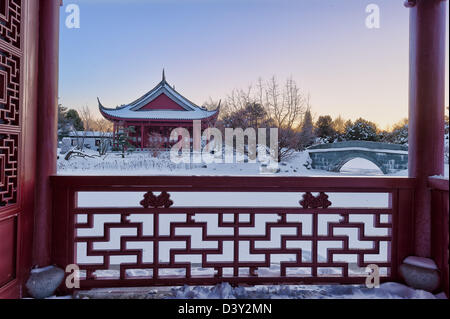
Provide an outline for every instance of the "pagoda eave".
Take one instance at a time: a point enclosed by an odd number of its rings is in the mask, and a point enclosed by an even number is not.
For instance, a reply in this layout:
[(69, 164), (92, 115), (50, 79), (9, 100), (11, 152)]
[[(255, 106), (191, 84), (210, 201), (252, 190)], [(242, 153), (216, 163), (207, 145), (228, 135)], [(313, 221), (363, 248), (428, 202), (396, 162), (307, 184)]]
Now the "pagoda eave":
[(215, 121), (219, 113), (217, 109), (212, 115), (207, 116), (203, 118), (193, 119), (167, 119), (161, 118), (163, 119), (139, 118), (125, 118), (111, 115), (105, 112), (100, 108), (101, 115), (107, 119), (113, 122), (125, 122), (130, 124), (133, 123), (144, 124), (148, 126), (157, 125), (163, 125), (165, 124), (169, 126), (173, 126), (175, 124), (183, 124), (192, 125), (193, 121), (199, 121), (206, 122)]

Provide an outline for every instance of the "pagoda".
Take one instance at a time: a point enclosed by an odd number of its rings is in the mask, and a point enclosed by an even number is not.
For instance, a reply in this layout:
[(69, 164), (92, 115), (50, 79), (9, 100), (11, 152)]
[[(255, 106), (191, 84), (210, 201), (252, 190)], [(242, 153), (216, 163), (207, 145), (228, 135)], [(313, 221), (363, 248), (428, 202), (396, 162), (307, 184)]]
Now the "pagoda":
[(116, 144), (116, 138), (119, 132), (127, 132), (130, 141), (137, 148), (142, 150), (157, 147), (166, 148), (170, 147), (170, 135), (173, 129), (181, 127), (187, 129), (192, 136), (193, 125), (194, 121), (201, 121), (202, 129), (214, 126), (218, 116), (220, 105), (215, 109), (211, 111), (203, 107), (198, 106), (184, 97), (179, 93), (166, 81), (165, 73), (163, 69), (162, 80), (154, 88), (132, 103), (114, 108), (105, 108), (98, 99), (100, 113), (108, 120), (114, 123), (113, 136), (114, 144)]

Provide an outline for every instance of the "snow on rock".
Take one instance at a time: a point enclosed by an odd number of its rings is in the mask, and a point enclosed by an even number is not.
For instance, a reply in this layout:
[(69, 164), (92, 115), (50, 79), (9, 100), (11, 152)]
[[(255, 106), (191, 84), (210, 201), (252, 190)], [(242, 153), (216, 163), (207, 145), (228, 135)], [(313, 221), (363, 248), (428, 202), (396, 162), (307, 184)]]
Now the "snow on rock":
[(432, 259), (420, 257), (412, 256), (408, 257), (402, 262), (405, 264), (407, 264), (423, 268), (435, 270), (438, 270), (438, 268), (434, 261)]

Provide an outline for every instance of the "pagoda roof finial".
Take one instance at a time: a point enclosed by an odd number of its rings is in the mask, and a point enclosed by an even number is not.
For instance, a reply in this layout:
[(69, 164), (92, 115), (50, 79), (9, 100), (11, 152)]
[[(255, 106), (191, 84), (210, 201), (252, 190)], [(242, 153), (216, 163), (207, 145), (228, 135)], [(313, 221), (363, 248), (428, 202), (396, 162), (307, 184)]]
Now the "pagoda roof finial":
[(166, 81), (165, 73), (165, 69), (163, 67), (162, 76), (162, 81)]

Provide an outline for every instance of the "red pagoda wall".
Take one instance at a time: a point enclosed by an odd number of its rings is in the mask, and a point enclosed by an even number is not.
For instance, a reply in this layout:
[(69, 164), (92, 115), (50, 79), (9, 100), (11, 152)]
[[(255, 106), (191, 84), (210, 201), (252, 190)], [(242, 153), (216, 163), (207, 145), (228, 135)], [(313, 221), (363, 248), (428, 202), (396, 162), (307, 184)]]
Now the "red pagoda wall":
[(139, 109), (140, 111), (151, 110), (170, 110), (185, 111), (185, 109), (183, 108), (174, 101), (164, 94), (161, 94), (161, 95), (143, 107)]

